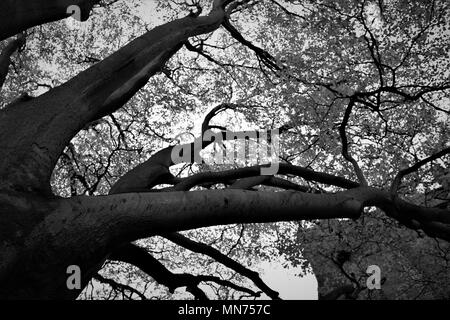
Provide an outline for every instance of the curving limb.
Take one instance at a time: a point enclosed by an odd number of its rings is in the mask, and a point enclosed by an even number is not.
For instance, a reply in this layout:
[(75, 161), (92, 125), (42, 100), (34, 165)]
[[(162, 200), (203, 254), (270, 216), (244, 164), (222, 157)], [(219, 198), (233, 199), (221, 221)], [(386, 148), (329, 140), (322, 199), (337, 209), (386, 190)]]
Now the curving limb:
[(109, 285), (114, 290), (121, 291), (125, 296), (125, 291), (129, 291), (131, 293), (129, 297), (131, 300), (134, 293), (135, 294), (141, 298), (143, 300), (147, 300), (146, 296), (145, 295), (134, 288), (130, 286), (120, 283), (117, 282), (111, 279), (107, 278), (104, 277), (99, 274), (97, 274), (93, 276), (93, 280), (94, 279), (102, 283)]
[(67, 9), (70, 5), (77, 5), (80, 9), (80, 17), (83, 22), (88, 19), (92, 7), (101, 0), (2, 0), (0, 3), (0, 19), (1, 23), (0, 32), (0, 41), (24, 31), (31, 27), (58, 20), (63, 19), (72, 15)]
[[(181, 47), (186, 40), (190, 37), (214, 31), (221, 25), (225, 16), (225, 6), (232, 1), (216, 0), (209, 15), (195, 17), (189, 16), (158, 26), (132, 41), (105, 59), (87, 69), (60, 86), (52, 89), (31, 101), (25, 102), (2, 110), (3, 115), (0, 119), (0, 146), (11, 151), (0, 160), (0, 187), (13, 189), (20, 188), (30, 191), (41, 192), (51, 195), (49, 182), (53, 169), (65, 147), (75, 135), (89, 123), (112, 113), (121, 107), (147, 83), (148, 79), (161, 70), (165, 64)], [(18, 127), (13, 124), (22, 121), (24, 126)], [(11, 137), (6, 146), (3, 137)], [(19, 168), (14, 169), (14, 163), (22, 163)], [(47, 109), (46, 113), (38, 112), (43, 108)]]
[(191, 251), (209, 256), (216, 261), (253, 281), (254, 284), (263, 292), (272, 299), (279, 299), (279, 294), (266, 285), (260, 277), (258, 273), (249, 269), (245, 267), (241, 264), (222, 253), (218, 250), (212, 247), (202, 243), (194, 241), (178, 233), (172, 233), (170, 234), (163, 234), (162, 236), (170, 241)]
[(214, 276), (204, 275), (195, 275), (184, 273), (174, 273), (169, 270), (160, 262), (148, 253), (145, 249), (130, 243), (123, 245), (116, 249), (109, 259), (129, 263), (139, 268), (150, 276), (159, 283), (169, 288), (169, 292), (173, 293), (176, 288), (184, 287), (196, 297), (196, 299), (203, 300), (208, 300), (207, 295), (198, 287), (201, 282), (213, 282), (251, 295), (256, 297), (260, 295), (258, 293), (229, 281)]
[[(268, 165), (256, 165), (254, 166), (246, 167), (216, 172), (204, 172), (181, 179), (179, 183), (175, 186), (175, 190), (189, 190), (193, 187), (200, 184), (213, 181), (217, 183), (228, 181), (232, 179), (237, 179), (258, 176), (262, 173), (260, 169)], [(310, 181), (336, 186), (347, 189), (355, 188), (359, 186), (359, 184), (353, 181), (326, 173), (314, 171), (314, 170), (284, 163), (279, 163), (278, 174), (288, 174), (297, 176)]]
[(448, 154), (450, 154), (450, 147), (448, 147), (426, 158), (419, 161), (412, 166), (401, 170), (399, 171), (392, 182), (390, 190), (393, 195), (395, 195), (399, 187), (400, 187), (401, 181), (404, 176), (412, 173), (415, 172), (423, 166), (430, 162), (435, 160)]
[(281, 71), (281, 67), (277, 64), (276, 60), (270, 53), (263, 49), (255, 45), (243, 37), (241, 33), (232, 25), (228, 18), (225, 18), (222, 25), (230, 34), (236, 40), (243, 45), (254, 51), (257, 57), (267, 68), (273, 72)]

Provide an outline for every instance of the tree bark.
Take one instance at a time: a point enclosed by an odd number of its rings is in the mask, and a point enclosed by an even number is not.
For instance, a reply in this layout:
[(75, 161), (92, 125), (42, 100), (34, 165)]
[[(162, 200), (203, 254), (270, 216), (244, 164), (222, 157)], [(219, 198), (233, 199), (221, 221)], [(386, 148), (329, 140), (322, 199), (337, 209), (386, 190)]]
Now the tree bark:
[(198, 17), (189, 16), (155, 28), (131, 42), (107, 58), (76, 76), (64, 84), (30, 101), (7, 107), (0, 114), (0, 149), (9, 151), (0, 161), (0, 190), (4, 189), (29, 192), (43, 192), (51, 195), (49, 184), (53, 169), (62, 151), (72, 138), (88, 123), (113, 112), (124, 105), (167, 61), (182, 45), (189, 37), (213, 31), (219, 27), (225, 15), (222, 1), (218, 1), (209, 15)]
[[(33, 218), (37, 220), (37, 225), (24, 237), (17, 236), (16, 232), (24, 232), (20, 227), (15, 233), (10, 227), (8, 241), (4, 241), (0, 252), (7, 253), (1, 263), (0, 298), (75, 298), (80, 291), (67, 289), (65, 282), (67, 277), (66, 268), (70, 265), (79, 265), (82, 271), (82, 284), (86, 284), (98, 269), (111, 251), (122, 243), (159, 234), (215, 225), (318, 219), (347, 218), (358, 219), (364, 206), (377, 205), (383, 207), (388, 214), (398, 219), (412, 216), (419, 219), (420, 208), (406, 203), (401, 200), (390, 201), (390, 194), (373, 188), (360, 187), (334, 194), (311, 194), (292, 191), (278, 192), (257, 192), (235, 189), (182, 192), (133, 193), (94, 197), (85, 196), (48, 201), (24, 199), (2, 198), (2, 207), (7, 208), (21, 202), (26, 212), (28, 207), (41, 209)], [(439, 224), (446, 229), (448, 241), (448, 211), (443, 210), (426, 217), (440, 220), (426, 223)], [(17, 216), (12, 221), (23, 223), (22, 217)]]
[(24, 31), (29, 28), (35, 26), (69, 17), (72, 14), (67, 12), (67, 8), (72, 5), (77, 5), (81, 10), (81, 20), (84, 21), (89, 17), (89, 14), (94, 4), (99, 2), (99, 0), (2, 0), (0, 3), (0, 41)]
[[(82, 271), (83, 286), (88, 282), (101, 265), (110, 251), (122, 243), (158, 234), (221, 224), (282, 221), (308, 219), (321, 219), (350, 217), (357, 218), (361, 210), (361, 203), (346, 196), (332, 195), (320, 195), (292, 192), (257, 192), (238, 190), (213, 190), (209, 191), (174, 192), (123, 194), (95, 197), (78, 197), (67, 199), (56, 199), (44, 205), (38, 200), (30, 201), (28, 197), (20, 200), (29, 206), (40, 208), (40, 219), (35, 227), (29, 231), (26, 237), (19, 237), (9, 228), (9, 242), (4, 242), (0, 252), (8, 253), (0, 263), (0, 298), (75, 298), (79, 294), (79, 290), (68, 290), (65, 283), (67, 277), (66, 270), (69, 265), (78, 265)], [(15, 205), (20, 199), (2, 198), (2, 207)], [(18, 222), (22, 221), (17, 217), (14, 221)], [(15, 243), (11, 243), (11, 239), (16, 239)]]
[(7, 45), (2, 51), (0, 55), (0, 91), (2, 88), (8, 73), (11, 62), (11, 57), (25, 42), (25, 35), (23, 34), (19, 34), (16, 39), (11, 40)]

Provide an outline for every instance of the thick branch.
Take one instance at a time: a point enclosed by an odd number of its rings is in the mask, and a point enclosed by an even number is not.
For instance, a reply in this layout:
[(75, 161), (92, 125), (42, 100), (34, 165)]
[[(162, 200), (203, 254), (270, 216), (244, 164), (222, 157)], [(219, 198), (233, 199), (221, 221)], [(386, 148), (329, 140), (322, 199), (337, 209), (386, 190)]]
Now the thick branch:
[(1, 23), (0, 30), (0, 41), (26, 30), (31, 27), (58, 20), (71, 16), (73, 14), (67, 12), (67, 8), (72, 5), (77, 5), (81, 11), (81, 20), (83, 21), (87, 20), (93, 5), (99, 2), (99, 0), (2, 0), (0, 3), (0, 19)]
[[(49, 180), (55, 164), (64, 148), (76, 133), (90, 122), (115, 111), (130, 99), (166, 62), (182, 45), (189, 37), (213, 31), (220, 26), (224, 17), (223, 1), (215, 1), (216, 6), (208, 16), (194, 17), (189, 16), (157, 27), (131, 42), (110, 56), (75, 77), (66, 83), (28, 102), (1, 111), (0, 124), (0, 147), (9, 151), (8, 156), (0, 158), (0, 176), (3, 187), (14, 188), (20, 187), (29, 190), (49, 191)], [(19, 122), (23, 123), (20, 127), (11, 125)]]
[(236, 261), (232, 259), (226, 255), (222, 254), (219, 250), (205, 244), (194, 241), (178, 233), (172, 233), (162, 235), (167, 239), (173, 242), (178, 245), (197, 253), (200, 253), (208, 256), (212, 258), (218, 262), (253, 281), (255, 285), (271, 298), (274, 299), (279, 299), (279, 294), (266, 285), (257, 272), (251, 270), (245, 267)]
[(345, 111), (344, 117), (340, 126), (339, 131), (342, 143), (342, 154), (344, 158), (352, 164), (359, 181), (362, 186), (366, 186), (368, 185), (363, 173), (357, 162), (350, 154), (348, 150), (348, 141), (346, 133), (346, 127), (348, 123), (355, 101), (352, 97)]
[[(170, 174), (169, 167), (175, 164), (172, 159), (172, 152), (174, 145), (161, 150), (152, 156), (146, 161), (140, 164), (121, 177), (112, 187), (109, 193), (113, 194), (129, 192), (141, 192), (152, 189), (156, 185), (164, 183), (168, 185), (181, 182)], [(232, 109), (236, 108), (236, 105), (223, 103), (213, 108), (206, 116), (202, 124), (201, 137), (203, 137), (204, 133), (211, 127), (210, 123), (214, 116), (227, 109)], [(181, 146), (191, 150), (191, 156), (192, 162), (196, 155), (205, 147), (212, 143), (212, 141), (204, 141), (202, 138), (201, 143), (193, 143), (182, 145)]]
[(286, 14), (289, 16), (292, 16), (303, 19), (303, 20), (306, 19), (302, 16), (294, 12), (288, 10), (286, 7), (275, 0), (269, 0), (273, 3), (278, 7)]
[(112, 238), (118, 241), (133, 240), (167, 232), (177, 231), (209, 226), (226, 224), (267, 222), (310, 219), (355, 218), (360, 216), (365, 195), (359, 188), (335, 194), (313, 194), (289, 191), (277, 192), (259, 192), (226, 189), (224, 190), (209, 190), (205, 191), (123, 194), (94, 197), (76, 197), (62, 201), (70, 206), (73, 212), (91, 212), (86, 218), (83, 214), (75, 218), (90, 224), (85, 226), (90, 228), (99, 227)]
[(240, 179), (234, 182), (229, 188), (230, 189), (239, 189), (248, 190), (255, 186), (265, 183), (269, 178), (272, 178), (269, 176), (256, 176), (254, 177), (249, 177)]
[[(258, 165), (254, 166), (234, 169), (218, 172), (203, 172), (183, 179), (180, 183), (175, 186), (175, 190), (188, 190), (194, 186), (207, 182), (211, 182), (212, 181), (218, 183), (230, 180), (231, 179), (237, 179), (256, 176), (260, 175), (261, 169), (263, 166)], [(358, 187), (359, 184), (350, 180), (340, 177), (325, 173), (319, 172), (310, 169), (283, 163), (279, 164), (278, 174), (292, 174), (301, 177), (306, 180), (310, 180), (322, 183), (336, 186), (349, 189)]]
[[(74, 212), (93, 212), (86, 217), (78, 215), (75, 220), (80, 219), (79, 223), (90, 229), (96, 227), (101, 229), (111, 237), (120, 243), (124, 241), (144, 238), (152, 235), (215, 225), (318, 219), (349, 218), (356, 219), (362, 212), (363, 207), (370, 206), (378, 207), (394, 218), (400, 221), (415, 221), (414, 223), (444, 239), (450, 239), (450, 211), (436, 208), (427, 208), (414, 205), (400, 199), (392, 199), (389, 192), (367, 187), (360, 187), (332, 194), (315, 194), (289, 191), (275, 192), (236, 190), (231, 189), (182, 192), (168, 192), (137, 194), (124, 194), (95, 197), (76, 197), (62, 202), (70, 205)], [(61, 219), (54, 215), (52, 219)]]
[(243, 37), (241, 33), (232, 25), (228, 18), (223, 21), (223, 26), (231, 35), (234, 38), (243, 45), (254, 51), (258, 59), (267, 67), (272, 71), (278, 71), (282, 69), (277, 65), (275, 58), (269, 53), (263, 49), (255, 45)]
[[(26, 281), (35, 281), (36, 285), (43, 284), (32, 293), (38, 296), (43, 294), (47, 297), (76, 297), (78, 291), (68, 290), (65, 284), (67, 266), (72, 264), (80, 266), (82, 273), (82, 285), (86, 285), (107, 257), (116, 247), (128, 242), (160, 234), (216, 225), (342, 218), (358, 219), (364, 207), (375, 206), (383, 210), (389, 216), (414, 229), (421, 229), (431, 236), (450, 241), (450, 211), (441, 209), (420, 207), (391, 196), (389, 192), (367, 187), (360, 187), (333, 194), (316, 194), (290, 191), (274, 192), (235, 190), (214, 190), (183, 192), (135, 193), (93, 197), (84, 196), (53, 200), (44, 207), (46, 214), (37, 214), (35, 226), (30, 232), (22, 249), (23, 254), (17, 261), (7, 256), (13, 277), (3, 278), (4, 289), (13, 284), (16, 276)], [(15, 265), (37, 267), (39, 272), (14, 275)], [(61, 286), (47, 290), (42, 281), (53, 277)], [(1, 200), (7, 208), (21, 199), (3, 196)], [(44, 260), (38, 253), (43, 246), (50, 248)], [(0, 288), (0, 296), (8, 296), (8, 292)], [(38, 202), (29, 205), (38, 208), (42, 203)], [(66, 248), (81, 248), (76, 253)], [(23, 292), (19, 291), (14, 294), (19, 297)]]
[(95, 274), (93, 278), (98, 281), (102, 283), (107, 284), (113, 288), (113, 290), (118, 290), (122, 292), (127, 291), (131, 292), (130, 299), (131, 299), (133, 294), (135, 294), (139, 296), (142, 300), (147, 300), (147, 299), (144, 294), (143, 294), (137, 290), (132, 287), (129, 286), (104, 277), (99, 274)]
[(299, 185), (290, 181), (289, 180), (276, 177), (270, 177), (270, 179), (264, 182), (263, 181), (263, 185), (280, 188), (282, 189), (289, 190), (294, 190), (304, 192), (315, 192), (317, 193), (321, 191), (306, 186), (300, 185)]
[(110, 260), (122, 261), (134, 265), (150, 276), (157, 282), (169, 288), (169, 291), (173, 293), (176, 288), (187, 286), (187, 290), (194, 294), (197, 299), (206, 300), (207, 298), (202, 291), (193, 289), (193, 287), (197, 287), (197, 284), (192, 281), (192, 278), (187, 277), (184, 275), (177, 275), (168, 270), (165, 266), (152, 256), (144, 249), (128, 242), (116, 249), (109, 257)]

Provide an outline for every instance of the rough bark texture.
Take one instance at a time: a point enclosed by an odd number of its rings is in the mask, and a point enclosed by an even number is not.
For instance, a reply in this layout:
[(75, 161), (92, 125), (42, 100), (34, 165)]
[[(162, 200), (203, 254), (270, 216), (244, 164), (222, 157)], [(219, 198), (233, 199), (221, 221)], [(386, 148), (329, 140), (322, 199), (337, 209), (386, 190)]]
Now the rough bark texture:
[(2, 51), (0, 55), (0, 89), (1, 89), (4, 83), (8, 73), (9, 67), (11, 63), (11, 57), (25, 42), (25, 35), (23, 34), (19, 34), (16, 39), (11, 40), (7, 45)]
[(0, 19), (1, 23), (0, 28), (0, 40), (2, 40), (26, 30), (27, 29), (35, 26), (69, 17), (71, 14), (67, 12), (67, 8), (72, 5), (77, 5), (81, 10), (81, 17), (82, 21), (86, 21), (94, 4), (99, 2), (99, 0), (2, 0), (0, 3)]
[(0, 115), (0, 148), (10, 151), (0, 161), (0, 189), (10, 189), (20, 191), (40, 191), (49, 193), (50, 176), (56, 162), (64, 148), (76, 133), (88, 123), (116, 110), (131, 98), (164, 64), (181, 46), (189, 37), (212, 31), (219, 27), (224, 16), (224, 11), (217, 6), (208, 16), (183, 18), (153, 29), (130, 43), (99, 63), (83, 72), (64, 84), (28, 102), (5, 108)]

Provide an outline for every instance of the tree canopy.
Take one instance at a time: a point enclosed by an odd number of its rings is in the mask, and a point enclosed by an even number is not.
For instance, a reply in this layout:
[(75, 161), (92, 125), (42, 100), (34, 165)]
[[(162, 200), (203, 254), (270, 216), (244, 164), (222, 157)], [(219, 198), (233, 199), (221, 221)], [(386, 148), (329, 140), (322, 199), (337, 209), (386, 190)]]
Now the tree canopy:
[[(0, 4), (0, 293), (2, 299), (106, 298), (142, 299), (159, 298), (233, 299), (258, 297), (280, 299), (280, 294), (261, 279), (260, 263), (282, 261), (287, 268), (300, 268), (299, 276), (316, 275), (320, 299), (450, 298), (450, 165), (450, 4), (446, 1), (363, 0), (316, 1), (306, 0), (193, 0), (185, 1), (99, 0), (3, 0)], [(381, 267), (382, 290), (369, 290), (366, 285), (369, 265)], [(67, 267), (75, 265), (81, 269), (81, 285), (75, 289), (67, 287)], [(256, 157), (250, 150), (252, 141), (271, 146), (272, 155)], [(223, 163), (214, 160), (229, 151), (247, 156)], [(275, 174), (263, 174), (270, 164), (278, 168)], [(210, 132), (223, 141), (203, 139)], [(244, 143), (234, 140), (245, 135)]]

